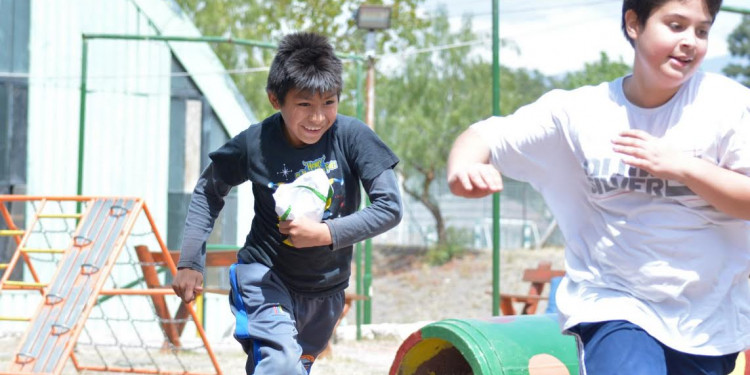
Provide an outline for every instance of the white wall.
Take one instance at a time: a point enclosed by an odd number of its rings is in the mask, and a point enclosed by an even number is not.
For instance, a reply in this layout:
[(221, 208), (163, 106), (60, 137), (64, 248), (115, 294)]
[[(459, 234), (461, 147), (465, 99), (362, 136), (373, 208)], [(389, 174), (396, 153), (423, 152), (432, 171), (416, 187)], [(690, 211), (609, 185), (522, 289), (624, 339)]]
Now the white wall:
[[(116, 195), (141, 197), (146, 200), (160, 228), (166, 228), (166, 206), (169, 124), (170, 53), (166, 43), (107, 40), (94, 40), (89, 42), (86, 107), (83, 176), (83, 195)], [(128, 0), (84, 1), (55, 0), (31, 2), (28, 152), (28, 193), (32, 195), (75, 195), (77, 186), (82, 33), (154, 34), (146, 19)]]

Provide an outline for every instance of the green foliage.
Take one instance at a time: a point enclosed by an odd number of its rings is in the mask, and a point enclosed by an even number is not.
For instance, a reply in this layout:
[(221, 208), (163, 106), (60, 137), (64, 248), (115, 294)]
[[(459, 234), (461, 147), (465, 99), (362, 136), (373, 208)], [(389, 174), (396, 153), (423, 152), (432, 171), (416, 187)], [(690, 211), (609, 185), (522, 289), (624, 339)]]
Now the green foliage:
[[(402, 160), (398, 167), (404, 179), (403, 187), (405, 192), (425, 206), (435, 219), (439, 243), (445, 243), (446, 236), (442, 214), (434, 192), (433, 181), (442, 177), (445, 169), (447, 156), (454, 140), (468, 125), (492, 116), (492, 65), (476, 55), (472, 55), (470, 46), (434, 50), (433, 52), (406, 55), (398, 68), (377, 77), (377, 109), (376, 130)], [(536, 99), (548, 89), (547, 78), (537, 71), (515, 70), (501, 67), (501, 107), (506, 114)], [(451, 30), (445, 11), (441, 9), (437, 13), (430, 28), (413, 48), (424, 51), (437, 46), (456, 45), (478, 39), (471, 29), (471, 18), (465, 19), (461, 28), (457, 30)]]
[[(488, 117), (491, 113), (490, 88), (488, 84), (489, 66), (469, 56), (470, 46), (407, 56), (399, 71), (379, 76), (377, 82), (377, 114), (376, 128), (379, 133), (405, 162), (402, 167), (408, 169), (407, 174), (411, 175), (413, 169), (433, 174), (445, 167), (445, 158), (455, 138), (465, 125), (477, 120)], [(414, 47), (419, 49), (462, 42), (474, 39), (467, 25), (457, 33), (450, 32), (447, 17), (443, 14), (435, 20), (432, 29), (419, 44)]]
[(425, 255), (425, 259), (429, 265), (438, 266), (444, 264), (455, 258), (459, 258), (467, 252), (472, 240), (472, 234), (469, 230), (456, 228), (452, 227), (448, 227), (446, 231), (446, 239), (443, 243), (438, 243), (428, 249)]
[[(278, 43), (285, 34), (295, 31), (313, 31), (328, 36), (337, 52), (344, 54), (364, 54), (364, 31), (358, 29), (352, 16), (361, 4), (383, 4), (382, 0), (227, 0), (218, 1), (198, 0), (176, 0), (182, 9), (191, 18), (203, 35), (231, 37), (241, 39)], [(425, 0), (396, 0), (392, 2), (392, 28), (378, 33), (379, 51), (403, 49), (417, 39), (417, 31), (423, 29), (430, 21), (418, 17), (417, 8)], [(242, 70), (269, 66), (276, 50), (244, 47), (227, 43), (218, 43), (211, 46), (228, 70)], [(274, 112), (267, 99), (265, 91), (267, 71), (233, 74), (234, 81), (258, 118), (264, 118)], [(350, 63), (346, 66), (345, 87), (340, 112), (354, 116), (355, 102), (352, 97), (356, 85), (354, 64)]]
[(616, 62), (611, 61), (609, 57), (605, 52), (600, 52), (600, 61), (592, 63), (586, 63), (583, 70), (567, 73), (561, 80), (552, 82), (555, 87), (565, 89), (572, 89), (587, 85), (593, 85), (614, 80), (614, 79), (625, 75), (631, 71), (631, 67), (621, 60)]
[(745, 63), (731, 63), (726, 66), (723, 71), (728, 76), (737, 79), (746, 86), (750, 87), (750, 16), (745, 15), (740, 25), (729, 35), (728, 39), (729, 51), (733, 57), (745, 58)]
[[(439, 242), (443, 243), (445, 232), (440, 207), (429, 189), (445, 168), (446, 158), (453, 141), (466, 125), (489, 116), (491, 112), (488, 78), (490, 71), (487, 64), (470, 55), (470, 45), (465, 47), (441, 49), (427, 53), (418, 53), (405, 56), (401, 65), (387, 75), (379, 74), (376, 87), (377, 107), (376, 129), (378, 133), (402, 160), (398, 168), (404, 178), (404, 191), (424, 205), (435, 218)], [(475, 36), (472, 32), (468, 21), (457, 31), (451, 31), (447, 16), (443, 8), (433, 22), (432, 26), (412, 48), (427, 49), (437, 46), (452, 45), (474, 40)]]
[[(507, 115), (512, 113), (522, 106), (531, 103), (537, 99), (551, 88), (550, 79), (537, 70), (517, 69), (512, 69), (500, 66), (500, 115)], [(491, 83), (491, 75), (485, 78), (489, 87)]]

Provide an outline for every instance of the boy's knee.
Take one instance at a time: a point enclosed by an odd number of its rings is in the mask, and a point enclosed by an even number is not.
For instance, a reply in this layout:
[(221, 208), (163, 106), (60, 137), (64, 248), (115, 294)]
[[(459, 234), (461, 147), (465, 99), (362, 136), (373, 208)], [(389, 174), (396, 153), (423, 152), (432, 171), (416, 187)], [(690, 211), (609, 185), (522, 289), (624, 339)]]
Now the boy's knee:
[(309, 374), (301, 360), (302, 352), (301, 348), (292, 335), (270, 335), (260, 339), (246, 339), (242, 340), (238, 339), (248, 357), (246, 365), (246, 371), (248, 375), (285, 374), (298, 375), (304, 375)]
[(272, 348), (274, 347), (267, 346), (264, 348), (262, 344), (260, 349), (261, 361), (256, 362), (257, 368), (259, 370), (267, 368), (268, 372), (258, 371), (259, 374), (278, 374), (307, 375), (307, 372), (301, 360), (301, 351), (298, 346), (288, 345)]

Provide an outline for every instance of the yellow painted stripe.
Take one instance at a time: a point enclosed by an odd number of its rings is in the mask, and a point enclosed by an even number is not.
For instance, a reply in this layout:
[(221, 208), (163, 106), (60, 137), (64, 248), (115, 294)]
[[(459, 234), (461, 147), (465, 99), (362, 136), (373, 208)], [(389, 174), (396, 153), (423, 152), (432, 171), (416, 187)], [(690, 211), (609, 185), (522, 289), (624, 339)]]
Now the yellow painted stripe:
[(79, 218), (83, 215), (81, 214), (40, 214), (36, 216), (39, 218), (64, 218), (62, 219), (71, 218)]
[(408, 375), (416, 374), (419, 367), (437, 355), (439, 352), (452, 346), (452, 344), (445, 340), (434, 338), (428, 338), (422, 340), (414, 345), (402, 358), (401, 367), (399, 370), (399, 374)]
[[(205, 327), (204, 316), (203, 317), (204, 305), (204, 296), (201, 292), (201, 294), (196, 295), (194, 308), (196, 312), (197, 318), (201, 325)], [(200, 337), (200, 333), (197, 332), (197, 337)]]
[(21, 287), (38, 288), (42, 288), (47, 286), (47, 284), (43, 283), (27, 282), (15, 281), (9, 280), (4, 283), (7, 285), (11, 285)]
[(0, 230), (0, 236), (19, 236), (24, 234), (26, 232), (23, 230)]
[(0, 316), (0, 321), (30, 321), (31, 319), (32, 318), (22, 317), (14, 317), (4, 316)]
[(4, 264), (0, 264), (0, 269), (5, 269), (9, 266), (8, 265), (7, 263), (2, 263)]
[(67, 250), (65, 249), (51, 249), (31, 248), (23, 248), (19, 250), (26, 253), (63, 253)]

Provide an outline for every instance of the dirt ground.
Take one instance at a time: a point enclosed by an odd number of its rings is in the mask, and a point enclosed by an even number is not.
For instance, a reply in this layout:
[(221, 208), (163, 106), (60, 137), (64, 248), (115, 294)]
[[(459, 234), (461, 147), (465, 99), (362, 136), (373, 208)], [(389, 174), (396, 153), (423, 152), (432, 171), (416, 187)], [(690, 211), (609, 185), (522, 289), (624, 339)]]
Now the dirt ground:
[[(485, 318), (492, 315), (492, 257), (489, 251), (469, 254), (438, 267), (425, 265), (418, 251), (403, 249), (375, 249), (373, 256), (372, 324), (361, 327), (363, 340), (357, 340), (353, 309), (337, 330), (331, 356), (317, 360), (311, 373), (315, 375), (387, 374), (399, 347), (405, 338), (429, 322), (450, 318)], [(563, 251), (559, 249), (525, 249), (504, 251), (501, 255), (501, 288), (504, 293), (525, 293), (529, 286), (520, 280), (523, 269), (535, 267), (541, 259), (551, 261), (554, 268), (563, 268)], [(232, 339), (212, 344), (224, 375), (243, 375), (245, 357), (240, 348)], [(20, 338), (20, 333), (0, 333), (0, 371), (5, 371)], [(64, 374), (76, 374), (69, 362)]]

